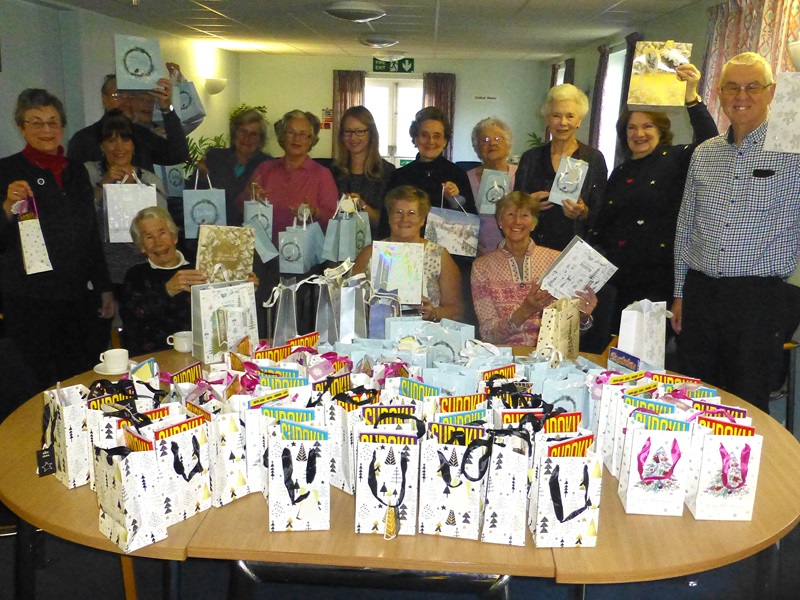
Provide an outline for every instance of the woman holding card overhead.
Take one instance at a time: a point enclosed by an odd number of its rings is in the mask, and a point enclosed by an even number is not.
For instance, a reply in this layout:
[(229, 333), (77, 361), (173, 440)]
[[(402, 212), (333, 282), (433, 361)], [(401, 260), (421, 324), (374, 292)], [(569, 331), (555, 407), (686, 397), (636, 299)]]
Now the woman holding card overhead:
[[(494, 250), (503, 238), (494, 216), (494, 209), (497, 201), (514, 188), (517, 165), (507, 163), (512, 144), (512, 133), (509, 126), (503, 121), (492, 116), (477, 122), (471, 133), (472, 146), (481, 161), (482, 165), (466, 172), (481, 220), (478, 250), (478, 257)], [(485, 182), (483, 176), (485, 171), (487, 176)]]
[(607, 174), (605, 159), (601, 152), (576, 140), (576, 133), (589, 109), (588, 97), (579, 89), (572, 84), (561, 84), (550, 89), (545, 102), (545, 119), (547, 128), (552, 137), (550, 142), (527, 151), (521, 157), (515, 180), (514, 189), (532, 194), (538, 192), (551, 192), (562, 158), (584, 161), (589, 164), (577, 203), (566, 199), (560, 208), (547, 200), (547, 195), (542, 196), (539, 223), (534, 233), (534, 239), (538, 245), (562, 251), (575, 235), (584, 236), (587, 231), (592, 229), (601, 205)]
[[(474, 263), (471, 280), (473, 300), (477, 314), (481, 340), (496, 344), (526, 346), (536, 346), (540, 329), (543, 310), (555, 300), (547, 291), (541, 289), (537, 282), (559, 255), (559, 251), (537, 245), (531, 238), (531, 234), (536, 226), (542, 198), (546, 198), (546, 191), (532, 195), (517, 191), (504, 196), (497, 204), (495, 216), (504, 239), (498, 249), (477, 259)], [(590, 287), (576, 293), (575, 297), (581, 299), (581, 329), (588, 329), (591, 325), (591, 315), (597, 304), (597, 297)]]
[[(444, 318), (456, 320), (461, 317), (463, 306), (461, 294), (461, 277), (458, 267), (446, 249), (422, 238), (421, 231), (430, 210), (430, 201), (426, 193), (412, 186), (405, 185), (393, 189), (388, 192), (385, 199), (385, 207), (389, 215), (390, 235), (383, 241), (398, 243), (423, 245), (422, 292), (422, 300), (418, 307), (419, 313), (425, 320), (438, 321)], [(365, 273), (369, 278), (372, 273), (373, 244), (363, 248), (356, 259), (353, 274)]]
[[(114, 310), (113, 294), (98, 232), (91, 182), (83, 164), (65, 158), (62, 141), (66, 117), (61, 101), (44, 89), (26, 89), (18, 96), (14, 118), (26, 145), (21, 152), (0, 160), (0, 189), (4, 195), (4, 218), (0, 220), (0, 247), (2, 255), (0, 286), (2, 290), (5, 333), (37, 376), (40, 389), (90, 368), (97, 361), (85, 344), (85, 330), (96, 316), (110, 317)], [(102, 294), (100, 308), (91, 304), (89, 285)]]
[(603, 206), (596, 227), (594, 240), (605, 252), (606, 256), (618, 269), (610, 283), (617, 288), (616, 305), (612, 314), (611, 331), (617, 331), (622, 310), (632, 302), (642, 299), (671, 302), (673, 291), (673, 253), (676, 224), (691, 155), (698, 144), (717, 135), (717, 128), (711, 116), (697, 94), (700, 71), (690, 63), (676, 68), (676, 78), (686, 82), (685, 102), (695, 137), (695, 144), (673, 146), (670, 120), (665, 113), (624, 110), (617, 123), (617, 135), (628, 156), (627, 160), (613, 170), (606, 187)]

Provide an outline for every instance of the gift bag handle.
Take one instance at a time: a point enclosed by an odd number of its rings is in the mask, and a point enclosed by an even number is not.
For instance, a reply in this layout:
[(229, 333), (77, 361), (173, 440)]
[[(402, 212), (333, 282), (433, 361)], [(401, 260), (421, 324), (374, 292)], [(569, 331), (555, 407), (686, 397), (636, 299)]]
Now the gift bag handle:
[(386, 522), (384, 533), (384, 539), (391, 539), (396, 537), (398, 528), (398, 508), (403, 503), (406, 491), (406, 479), (408, 464), (408, 454), (401, 452), (400, 464), (401, 476), (401, 488), (396, 502), (392, 505), (381, 499), (378, 493), (376, 464), (377, 460), (377, 451), (373, 450), (373, 455), (368, 468), (368, 485), (372, 494), (379, 503), (387, 507)]
[(565, 517), (564, 514), (564, 509), (559, 479), (560, 467), (556, 465), (549, 479), (549, 487), (555, 515), (559, 522), (564, 523), (573, 519), (585, 511), (592, 506), (589, 496), (589, 478), (588, 465), (584, 464), (583, 469), (582, 484), (584, 491), (584, 505), (575, 510)]
[(725, 449), (723, 444), (720, 442), (720, 452), (722, 463), (721, 480), (724, 487), (732, 491), (742, 488), (746, 483), (749, 467), (749, 463), (751, 451), (749, 444), (745, 444), (740, 455), (740, 466), (741, 480), (738, 485), (731, 485), (729, 480), (730, 474), (731, 460), (729, 452)]
[[(197, 190), (200, 169), (196, 169), (195, 171), (195, 175), (194, 190)], [(210, 178), (210, 174), (206, 170), (205, 174), (207, 178), (209, 189), (213, 189)]]
[[(444, 191), (444, 186), (443, 184), (442, 188), (440, 204), (440, 208), (444, 210), (444, 200), (445, 196)], [(456, 200), (455, 202), (465, 215), (469, 215), (464, 208), (461, 203)]]
[[(282, 452), (282, 464), (284, 476), (284, 483), (292, 505), (298, 504), (304, 500), (310, 495), (310, 491), (307, 491), (303, 494), (296, 496), (300, 486), (293, 476), (293, 463), (290, 448), (284, 448)], [(316, 463), (318, 451), (315, 447), (308, 452), (308, 459), (306, 465), (306, 484), (312, 484), (316, 476)]]
[(95, 446), (94, 448), (96, 456), (98, 456), (102, 453), (106, 453), (106, 459), (109, 466), (113, 466), (113, 457), (118, 456), (122, 458), (126, 457), (133, 452), (130, 448), (123, 446), (119, 446), (107, 449)]
[(383, 421), (392, 418), (396, 418), (408, 421), (413, 421), (416, 425), (417, 438), (420, 439), (425, 436), (426, 427), (425, 422), (414, 415), (404, 413), (394, 410), (389, 410), (382, 413), (377, 419), (375, 424), (378, 425)]
[(651, 483), (655, 481), (668, 480), (671, 478), (677, 464), (681, 457), (681, 453), (677, 439), (673, 439), (671, 450), (672, 465), (668, 470), (661, 475), (643, 476), (644, 465), (651, 447), (651, 438), (648, 438), (637, 456), (637, 468), (640, 478), (643, 483)]
[(171, 451), (173, 455), (173, 468), (176, 474), (180, 475), (187, 482), (191, 480), (194, 476), (203, 472), (203, 467), (200, 458), (200, 445), (196, 435), (192, 434), (192, 442), (193, 454), (197, 457), (197, 461), (195, 465), (187, 475), (185, 469), (182, 459), (180, 455), (180, 451), (178, 443), (174, 441), (171, 444)]

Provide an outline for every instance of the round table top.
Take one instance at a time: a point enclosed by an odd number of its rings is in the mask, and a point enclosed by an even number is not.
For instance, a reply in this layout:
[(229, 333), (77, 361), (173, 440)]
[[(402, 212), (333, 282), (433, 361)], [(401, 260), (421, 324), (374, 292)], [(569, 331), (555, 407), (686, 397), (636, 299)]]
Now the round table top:
[[(682, 517), (662, 517), (626, 514), (617, 494), (617, 481), (608, 472), (604, 473), (599, 534), (596, 548), (536, 548), (529, 538), (526, 547), (503, 546), (427, 535), (402, 536), (387, 542), (380, 536), (355, 534), (353, 498), (337, 489), (331, 489), (331, 530), (320, 532), (268, 532), (267, 501), (257, 492), (221, 508), (213, 508), (169, 528), (167, 539), (135, 552), (131, 555), (182, 561), (189, 557), (357, 567), (549, 577), (561, 583), (604, 583), (645, 581), (687, 575), (730, 564), (766, 548), (791, 531), (800, 519), (800, 443), (773, 419), (746, 402), (722, 392), (725, 403), (747, 407), (758, 433), (764, 437), (759, 478), (752, 521), (696, 521), (687, 508)], [(40, 449), (43, 402), (39, 394), (13, 413), (0, 427), (0, 453), (5, 463), (0, 475), (0, 499), (24, 520), (57, 536), (106, 551), (120, 552), (118, 547), (99, 533), (96, 496), (87, 485), (71, 491), (53, 477), (37, 477), (35, 451)], [(162, 371), (176, 371), (197, 361), (189, 355), (167, 351), (155, 355)], [(89, 383), (98, 376), (89, 371), (64, 383)]]

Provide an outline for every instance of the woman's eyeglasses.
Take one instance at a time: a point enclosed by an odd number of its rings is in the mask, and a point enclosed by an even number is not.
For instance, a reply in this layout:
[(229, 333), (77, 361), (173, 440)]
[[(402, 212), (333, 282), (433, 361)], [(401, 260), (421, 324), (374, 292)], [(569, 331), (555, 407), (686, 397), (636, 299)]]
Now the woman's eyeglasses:
[(285, 134), (289, 137), (301, 140), (306, 140), (311, 138), (312, 134), (308, 132), (303, 131), (287, 130)]
[(370, 129), (346, 129), (342, 131), (343, 137), (355, 137), (361, 139), (365, 137), (369, 130)]
[(415, 217), (420, 213), (416, 210), (409, 210), (398, 209), (391, 211), (390, 215), (397, 218), (401, 218), (404, 216)]
[(493, 141), (497, 143), (499, 143), (505, 139), (501, 136), (492, 136), (488, 137), (485, 137), (480, 139), (480, 143), (483, 144), (488, 144), (492, 142)]
[(62, 124), (60, 120), (52, 120), (48, 121), (36, 120), (24, 120), (24, 123), (28, 124), (34, 131), (39, 131), (47, 127), (52, 130), (62, 129)]

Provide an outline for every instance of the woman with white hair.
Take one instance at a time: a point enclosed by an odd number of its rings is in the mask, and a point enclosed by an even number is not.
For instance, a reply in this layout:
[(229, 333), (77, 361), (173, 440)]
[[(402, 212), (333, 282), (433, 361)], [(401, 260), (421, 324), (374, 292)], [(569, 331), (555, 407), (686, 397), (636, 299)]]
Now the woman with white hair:
[[(478, 122), (473, 129), (471, 134), (472, 146), (481, 161), (482, 165), (467, 172), (468, 177), (474, 198), (478, 201), (478, 194), (484, 169), (492, 170), (509, 173), (510, 180), (507, 192), (514, 189), (515, 177), (517, 169), (517, 165), (507, 163), (512, 145), (512, 133), (510, 127), (501, 119), (494, 117), (488, 117)], [(499, 229), (494, 214), (480, 214), (481, 221), (479, 237), (478, 254), (480, 256), (495, 250), (504, 237)]]
[(309, 157), (310, 150), (319, 141), (320, 121), (313, 113), (293, 110), (286, 113), (274, 126), (277, 139), (285, 153), (283, 157), (261, 163), (254, 173), (248, 185), (237, 201), (240, 207), (251, 196), (251, 186), (255, 183), (257, 195), (268, 200), (273, 206), (273, 243), (278, 246), (278, 234), (291, 225), (300, 205), (307, 204), (311, 209), (314, 219), (319, 221), (324, 229), (336, 210), (338, 195), (337, 186), (330, 171)]
[(572, 84), (561, 84), (550, 89), (545, 102), (545, 121), (552, 138), (547, 144), (526, 151), (520, 159), (514, 189), (530, 193), (550, 191), (562, 157), (581, 159), (589, 164), (588, 170), (578, 202), (565, 201), (561, 211), (546, 199), (541, 202), (539, 223), (533, 233), (533, 238), (538, 245), (562, 251), (575, 235), (582, 236), (592, 228), (600, 208), (607, 175), (606, 163), (600, 151), (576, 140), (576, 133), (589, 109), (588, 99), (584, 93)]

